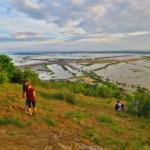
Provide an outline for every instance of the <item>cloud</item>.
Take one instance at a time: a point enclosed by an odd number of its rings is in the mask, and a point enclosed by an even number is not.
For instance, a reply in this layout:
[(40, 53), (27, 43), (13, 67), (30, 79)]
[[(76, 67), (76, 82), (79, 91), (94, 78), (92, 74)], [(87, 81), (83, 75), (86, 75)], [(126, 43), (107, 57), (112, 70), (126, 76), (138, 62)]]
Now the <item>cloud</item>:
[(38, 34), (34, 33), (26, 32), (24, 33), (18, 33), (12, 34), (12, 37), (0, 37), (0, 43), (5, 42), (29, 42), (38, 41), (36, 42), (40, 41), (39, 42), (51, 40), (56, 39), (54, 38), (49, 38), (43, 37), (39, 37), (35, 36)]
[(79, 23), (75, 24), (72, 24), (72, 26), (77, 28), (81, 28), (87, 32), (91, 33), (102, 32), (125, 32), (133, 30), (135, 31), (142, 30), (148, 30), (150, 26), (150, 22), (148, 19), (150, 15), (149, 7), (150, 1), (146, 0), (141, 1), (141, 0), (104, 0), (62, 0), (53, 1), (45, 0), (21, 0), (23, 1), (17, 0), (9, 0), (12, 9), (21, 13), (22, 13), (31, 18), (39, 20), (43, 20), (49, 23), (53, 23), (59, 27), (65, 27), (68, 23), (73, 21)]
[[(1, 26), (0, 35), (0, 43), (11, 42), (16, 42), (20, 43), (22, 42), (29, 43), (36, 42), (33, 44), (39, 43), (48, 45), (53, 44), (64, 44), (68, 45), (73, 43), (82, 44), (86, 43), (91, 44), (91, 48), (93, 48), (93, 44), (109, 44), (127, 41), (130, 43), (132, 37), (136, 42), (136, 37), (139, 43), (139, 37), (143, 38), (146, 36), (150, 36), (150, 18), (149, 20), (150, 12), (149, 8), (150, 4), (150, 0), (84, 0), (21, 0), (0, 0), (0, 15), (1, 19), (0, 22)], [(141, 45), (148, 47), (149, 44), (142, 44), (145, 40), (141, 40)]]
[(39, 33), (35, 32), (16, 32), (18, 33), (14, 33), (11, 35), (17, 39), (21, 39), (31, 37), (29, 38), (35, 37), (39, 35)]

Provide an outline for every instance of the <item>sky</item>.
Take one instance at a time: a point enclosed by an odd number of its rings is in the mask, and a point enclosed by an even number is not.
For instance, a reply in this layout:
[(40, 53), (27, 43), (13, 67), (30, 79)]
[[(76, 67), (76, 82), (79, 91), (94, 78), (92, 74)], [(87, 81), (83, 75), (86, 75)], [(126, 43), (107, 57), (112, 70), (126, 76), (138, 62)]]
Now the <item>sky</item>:
[(28, 51), (97, 51), (118, 50), (150, 50), (150, 0), (0, 0), (0, 52), (6, 52), (17, 51), (21, 52)]

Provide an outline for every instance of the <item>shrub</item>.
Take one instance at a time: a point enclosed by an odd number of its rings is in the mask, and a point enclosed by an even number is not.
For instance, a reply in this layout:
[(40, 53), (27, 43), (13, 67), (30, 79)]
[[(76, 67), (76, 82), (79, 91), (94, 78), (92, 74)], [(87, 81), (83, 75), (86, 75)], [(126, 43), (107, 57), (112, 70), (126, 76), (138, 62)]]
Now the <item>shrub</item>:
[(22, 83), (23, 79), (24, 81), (24, 76), (23, 72), (19, 69), (18, 68), (16, 69), (15, 70), (12, 77), (11, 78), (11, 82), (16, 83)]
[(55, 98), (59, 100), (64, 100), (65, 98), (65, 97), (64, 93), (60, 92), (59, 92), (53, 96), (55, 97)]
[(129, 103), (128, 112), (132, 114), (137, 114), (139, 116), (150, 117), (150, 93), (146, 93), (142, 91), (139, 92), (138, 90), (138, 93), (135, 93), (135, 98), (137, 99), (138, 103), (137, 107), (135, 107), (132, 101)]
[(34, 71), (29, 68), (25, 68), (23, 72), (23, 80), (30, 79), (32, 82), (32, 84), (35, 84), (33, 85), (38, 84), (40, 83), (40, 79), (38, 78), (38, 74)]
[(4, 83), (8, 81), (7, 73), (5, 71), (1, 71), (3, 72), (0, 72), (0, 84)]
[(16, 68), (12, 62), (12, 59), (6, 55), (0, 55), (0, 71), (4, 71), (7, 72), (7, 75), (9, 79), (11, 79)]
[(107, 87), (102, 86), (100, 87), (99, 88), (99, 96), (103, 97), (104, 98), (109, 98), (114, 97), (114, 95), (113, 90)]
[(16, 70), (16, 66), (14, 66), (13, 62), (12, 64), (12, 59), (6, 55), (0, 55), (0, 71), (8, 73), (4, 76), (8, 75), (7, 76), (7, 77), (10, 81), (11, 79), (14, 75), (14, 73)]
[(51, 99), (52, 97), (52, 95), (48, 93), (40, 92), (39, 93), (42, 98)]
[(71, 93), (67, 93), (66, 96), (66, 101), (71, 104), (76, 104), (76, 99), (75, 95)]

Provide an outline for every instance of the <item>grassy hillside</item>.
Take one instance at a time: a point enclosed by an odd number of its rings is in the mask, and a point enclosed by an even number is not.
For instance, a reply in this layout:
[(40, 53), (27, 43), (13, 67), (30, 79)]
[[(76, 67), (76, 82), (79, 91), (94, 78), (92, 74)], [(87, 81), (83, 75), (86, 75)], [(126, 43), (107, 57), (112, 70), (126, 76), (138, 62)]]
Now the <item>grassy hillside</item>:
[[(41, 86), (33, 86), (36, 91), (37, 108), (38, 112), (36, 115), (30, 116), (24, 112), (24, 101), (22, 97), (22, 84), (14, 84), (6, 83), (0, 85), (0, 145), (0, 149), (9, 150), (78, 150), (98, 150), (102, 149), (111, 150), (146, 150), (150, 149), (150, 120), (142, 117), (139, 117), (128, 114), (126, 110), (123, 112), (115, 112), (114, 105), (117, 99), (111, 98), (104, 98), (98, 97), (86, 96), (80, 93), (72, 93), (69, 88), (65, 86), (58, 86), (57, 83), (49, 84)], [(123, 100), (120, 101), (125, 104), (127, 108), (127, 102)], [(73, 83), (68, 83), (68, 87), (71, 84)]]

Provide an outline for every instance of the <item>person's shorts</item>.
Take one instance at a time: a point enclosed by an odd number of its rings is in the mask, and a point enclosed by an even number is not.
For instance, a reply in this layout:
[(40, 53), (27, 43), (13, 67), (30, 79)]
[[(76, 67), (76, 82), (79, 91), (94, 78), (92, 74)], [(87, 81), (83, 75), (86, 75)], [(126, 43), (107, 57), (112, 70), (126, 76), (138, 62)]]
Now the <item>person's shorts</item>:
[(27, 99), (25, 102), (25, 106), (29, 106), (29, 103)]

